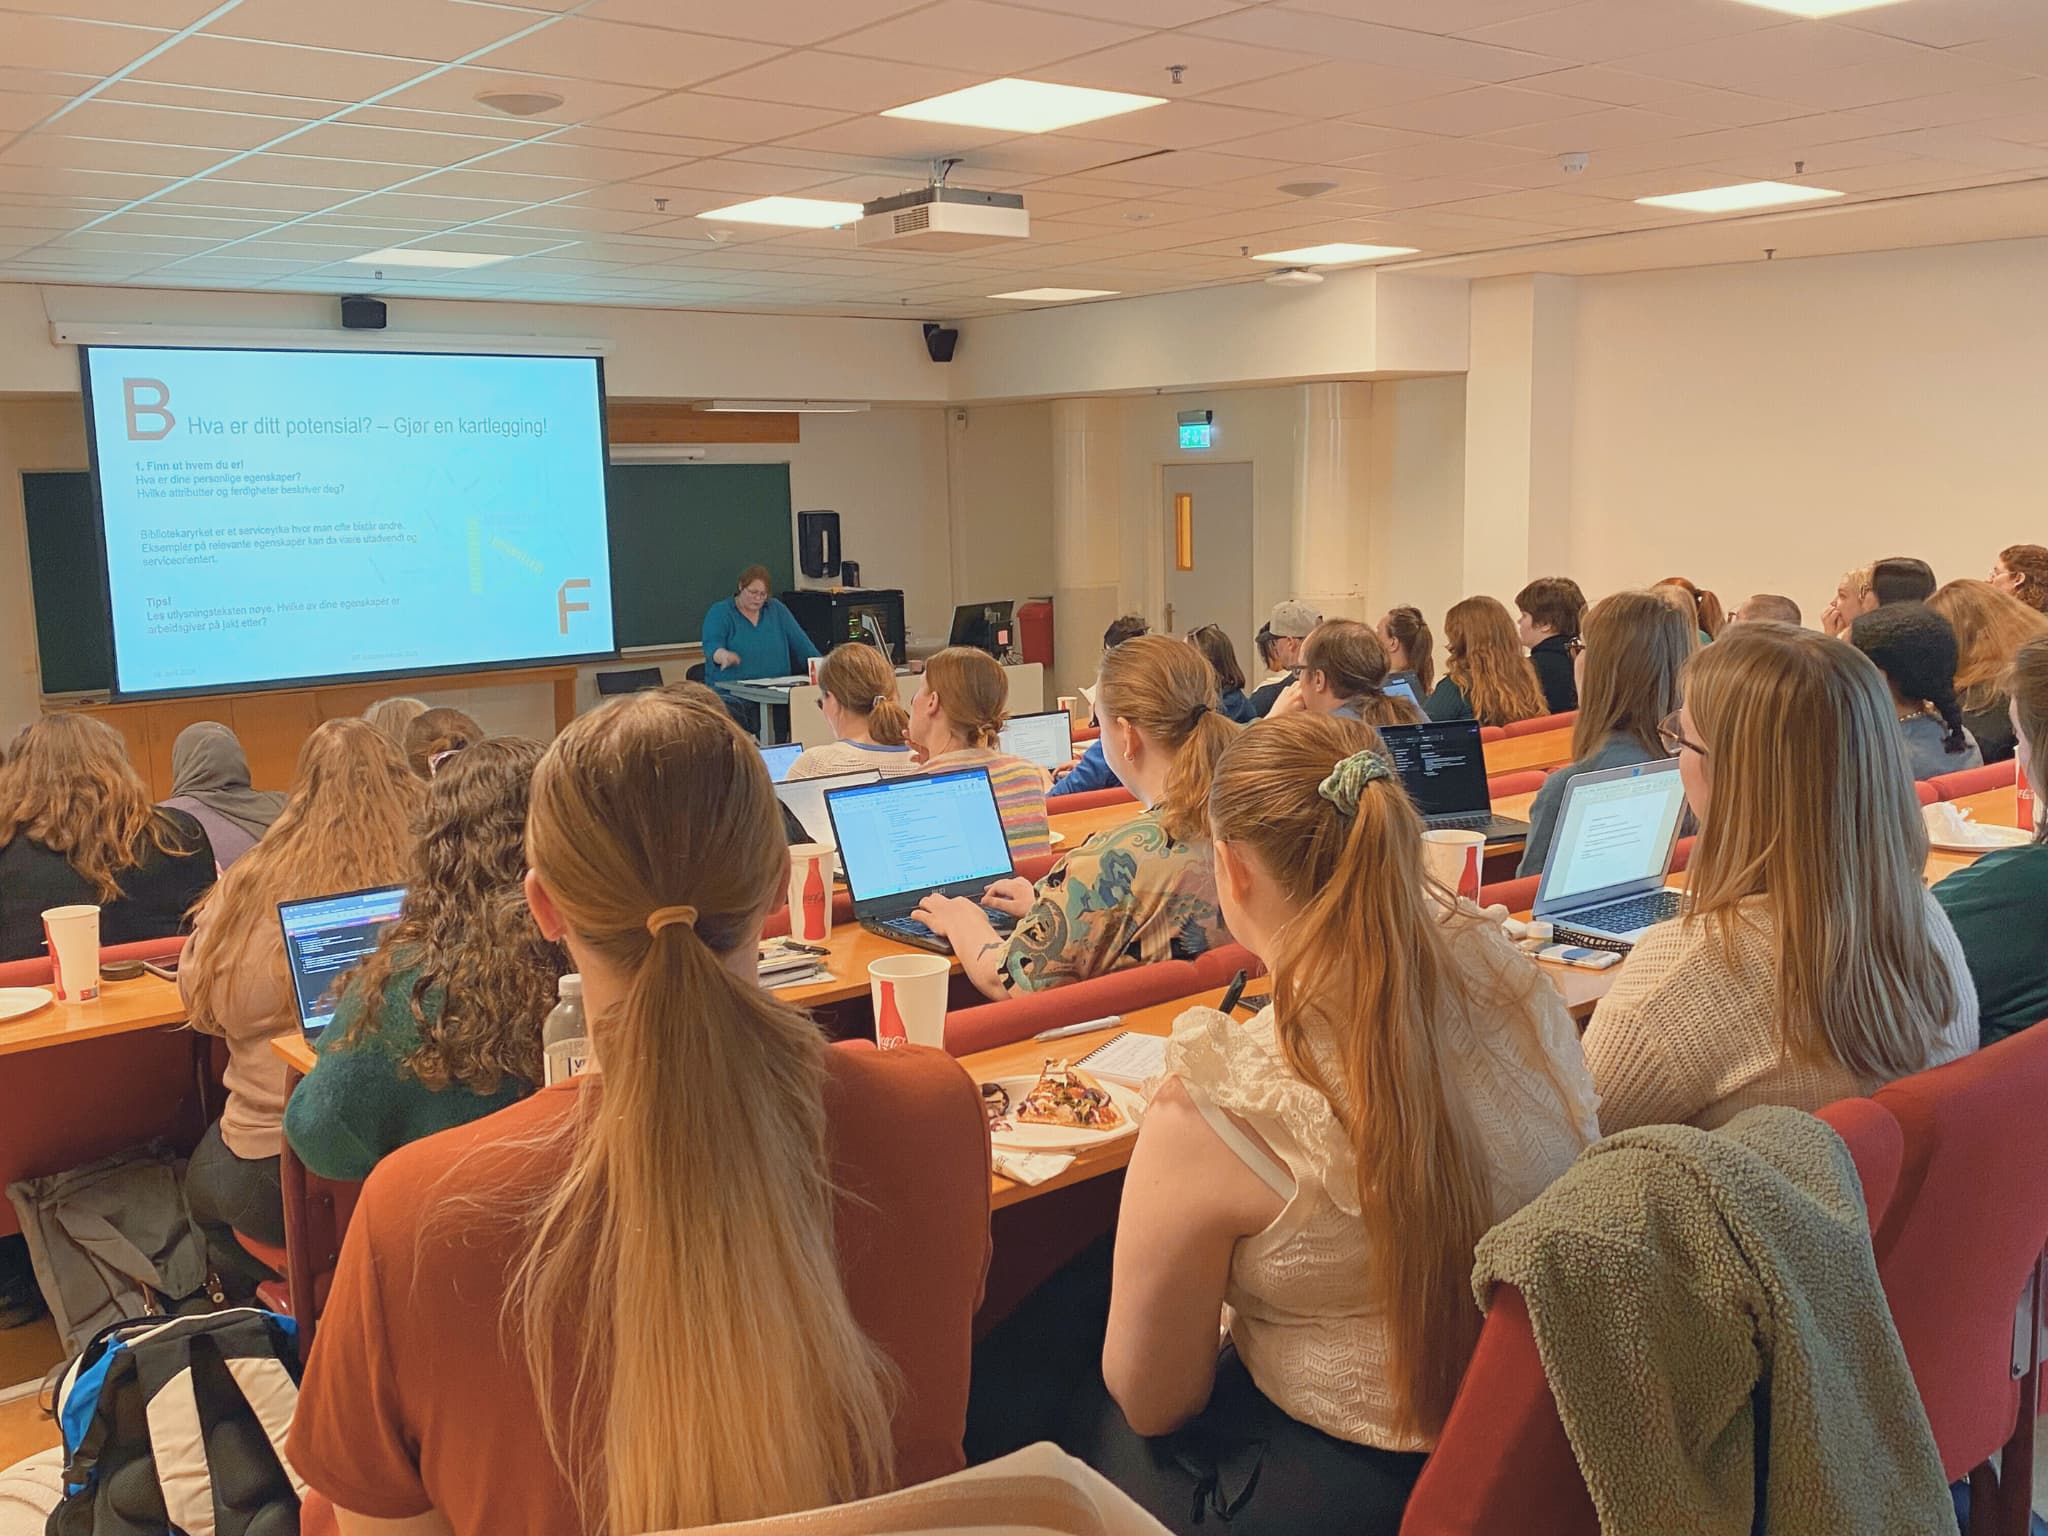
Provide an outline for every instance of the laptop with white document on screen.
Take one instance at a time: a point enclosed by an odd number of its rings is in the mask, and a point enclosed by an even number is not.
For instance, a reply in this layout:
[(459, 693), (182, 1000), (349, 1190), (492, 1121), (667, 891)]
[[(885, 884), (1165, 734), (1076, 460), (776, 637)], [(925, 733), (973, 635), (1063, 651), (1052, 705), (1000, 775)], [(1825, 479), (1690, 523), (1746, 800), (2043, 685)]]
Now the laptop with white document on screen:
[(1390, 675), (1383, 687), (1383, 693), (1388, 697), (1403, 700), (1421, 711), (1422, 703), (1413, 684), (1405, 677), (1397, 675)]
[[(865, 929), (896, 941), (942, 954), (952, 952), (948, 944), (913, 915), (920, 901), (933, 894), (979, 899), (989, 884), (1014, 874), (1014, 866), (987, 770), (977, 767), (828, 790), (826, 803), (851, 895), (855, 918)], [(1015, 918), (992, 910), (987, 915), (998, 934), (1014, 928)]]
[(406, 887), (396, 885), (277, 903), (285, 951), (302, 1033), (308, 1042), (316, 1045), (335, 1012), (341, 979), (375, 949), (384, 931), (400, 917)]
[(1072, 726), (1071, 717), (1063, 709), (1012, 716), (1002, 729), (999, 741), (1000, 751), (1022, 758), (1050, 771), (1068, 768), (1073, 763)]
[(771, 780), (778, 784), (782, 783), (796, 760), (805, 749), (801, 742), (769, 746), (758, 746), (770, 774)]
[(1687, 804), (1676, 757), (1573, 776), (1568, 782), (1532, 916), (1551, 923), (1557, 942), (1625, 952), (1652, 926), (1679, 914), (1683, 897), (1664, 886)]
[(1493, 845), (1527, 838), (1528, 823), (1496, 815), (1492, 811), (1479, 725), (1474, 720), (1381, 727), (1380, 735), (1411, 799), (1429, 830), (1478, 831)]
[(798, 780), (785, 780), (775, 785), (775, 793), (783, 805), (802, 827), (809, 841), (827, 846), (836, 846), (836, 838), (826, 803), (826, 795), (830, 790), (874, 784), (882, 779), (879, 771), (871, 769)]

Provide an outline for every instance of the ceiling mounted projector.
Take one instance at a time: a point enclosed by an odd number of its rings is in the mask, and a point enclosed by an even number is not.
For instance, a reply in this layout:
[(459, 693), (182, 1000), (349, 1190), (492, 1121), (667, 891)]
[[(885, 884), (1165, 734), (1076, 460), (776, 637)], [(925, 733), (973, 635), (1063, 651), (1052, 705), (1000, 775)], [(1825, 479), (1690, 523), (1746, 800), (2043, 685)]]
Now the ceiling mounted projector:
[(1264, 279), (1265, 283), (1272, 286), (1293, 287), (1307, 287), (1321, 284), (1324, 280), (1322, 274), (1308, 269), (1300, 268), (1288, 268), (1271, 274)]
[(1029, 217), (1019, 194), (977, 191), (936, 184), (866, 203), (855, 233), (858, 248), (922, 252), (952, 252), (1029, 236)]

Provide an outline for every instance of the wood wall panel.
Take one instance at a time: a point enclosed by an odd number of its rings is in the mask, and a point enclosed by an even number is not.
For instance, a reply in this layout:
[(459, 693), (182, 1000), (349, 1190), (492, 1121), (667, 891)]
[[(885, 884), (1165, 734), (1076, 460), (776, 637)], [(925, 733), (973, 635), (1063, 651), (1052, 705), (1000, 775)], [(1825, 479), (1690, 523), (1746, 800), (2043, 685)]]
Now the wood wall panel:
[(794, 412), (701, 412), (683, 404), (611, 402), (607, 406), (607, 430), (611, 445), (792, 444), (800, 442), (800, 416)]

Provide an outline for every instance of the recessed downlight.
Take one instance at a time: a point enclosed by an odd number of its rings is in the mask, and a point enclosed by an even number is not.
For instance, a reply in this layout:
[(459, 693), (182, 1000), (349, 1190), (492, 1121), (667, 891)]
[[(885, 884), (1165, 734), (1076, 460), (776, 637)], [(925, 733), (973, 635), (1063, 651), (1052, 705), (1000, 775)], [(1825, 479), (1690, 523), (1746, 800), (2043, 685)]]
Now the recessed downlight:
[(563, 106), (565, 98), (556, 92), (535, 88), (526, 90), (496, 89), (479, 92), (474, 98), (479, 104), (509, 116), (524, 118), (536, 116)]

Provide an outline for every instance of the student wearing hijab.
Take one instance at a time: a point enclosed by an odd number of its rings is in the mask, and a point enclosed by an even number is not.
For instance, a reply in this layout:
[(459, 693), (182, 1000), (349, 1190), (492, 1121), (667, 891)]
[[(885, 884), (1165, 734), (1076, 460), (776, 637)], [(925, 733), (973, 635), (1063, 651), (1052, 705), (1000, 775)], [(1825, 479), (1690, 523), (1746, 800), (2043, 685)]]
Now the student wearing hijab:
[(163, 805), (195, 818), (207, 832), (218, 868), (223, 871), (249, 850), (279, 816), (287, 798), (282, 792), (253, 790), (245, 751), (230, 728), (217, 722), (201, 721), (184, 728), (175, 740), (172, 753), (173, 794)]

